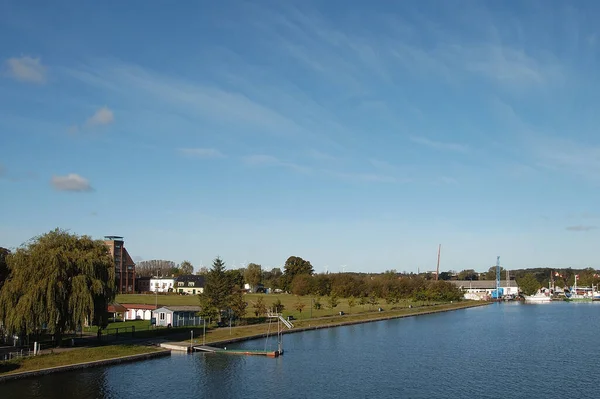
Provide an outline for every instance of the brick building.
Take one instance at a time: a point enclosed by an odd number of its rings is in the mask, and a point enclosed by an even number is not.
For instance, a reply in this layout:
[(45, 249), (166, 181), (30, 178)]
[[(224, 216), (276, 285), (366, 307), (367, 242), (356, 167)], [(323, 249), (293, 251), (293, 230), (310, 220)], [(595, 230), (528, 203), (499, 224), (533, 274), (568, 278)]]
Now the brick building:
[(135, 286), (135, 264), (124, 246), (124, 242), (123, 237), (117, 236), (104, 236), (104, 242), (109, 249), (111, 256), (113, 256), (115, 264), (115, 274), (117, 290), (118, 293), (133, 293)]

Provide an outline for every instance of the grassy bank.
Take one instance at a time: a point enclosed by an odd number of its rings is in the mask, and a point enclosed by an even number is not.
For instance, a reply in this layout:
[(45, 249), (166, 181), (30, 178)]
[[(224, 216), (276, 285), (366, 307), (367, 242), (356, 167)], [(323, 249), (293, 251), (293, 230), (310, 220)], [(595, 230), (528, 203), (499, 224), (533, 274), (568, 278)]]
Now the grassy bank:
[[(286, 317), (290, 315), (298, 319), (304, 319), (334, 315), (341, 311), (352, 314), (365, 313), (376, 310), (379, 305), (385, 309), (390, 309), (392, 305), (388, 305), (385, 300), (380, 300), (378, 305), (359, 305), (357, 299), (352, 307), (347, 298), (339, 298), (339, 304), (333, 309), (328, 308), (328, 297), (304, 296), (297, 296), (290, 294), (246, 294), (243, 299), (248, 303), (247, 312), (247, 317), (254, 317), (254, 305), (260, 297), (268, 308), (273, 306), (273, 303), (279, 299), (284, 306), (283, 315)], [(149, 294), (127, 294), (117, 296), (116, 301), (120, 303), (150, 304), (154, 305), (156, 300), (159, 306), (176, 305), (199, 305), (199, 301), (196, 295), (189, 295), (165, 294), (156, 296)], [(418, 301), (404, 300), (392, 306), (396, 309), (402, 309), (411, 307), (419, 307), (425, 305), (435, 305), (440, 303), (427, 301)], [(322, 304), (321, 309), (315, 309), (314, 305), (318, 300)], [(297, 309), (298, 303), (304, 306), (301, 312)]]
[(124, 345), (113, 345), (106, 346), (68, 350), (59, 353), (47, 354), (19, 359), (15, 359), (4, 362), (0, 362), (0, 376), (23, 372), (39, 370), (49, 368), (110, 359), (128, 356), (144, 354), (159, 351), (156, 347)]
[[(404, 308), (380, 312), (375, 311), (369, 312), (350, 314), (340, 316), (324, 317), (294, 321), (294, 330), (301, 330), (306, 328), (323, 327), (328, 327), (347, 324), (353, 324), (357, 323), (412, 316), (429, 313), (455, 310), (485, 305), (487, 303), (467, 301), (469, 302), (463, 302), (440, 304), (428, 306), (422, 306), (410, 308)], [(266, 334), (269, 330), (272, 334), (277, 328), (276, 324), (270, 325), (266, 324), (254, 325), (226, 328), (211, 329), (206, 331), (206, 344), (249, 337), (260, 336)], [(203, 339), (201, 336), (194, 339), (195, 343), (202, 343)]]

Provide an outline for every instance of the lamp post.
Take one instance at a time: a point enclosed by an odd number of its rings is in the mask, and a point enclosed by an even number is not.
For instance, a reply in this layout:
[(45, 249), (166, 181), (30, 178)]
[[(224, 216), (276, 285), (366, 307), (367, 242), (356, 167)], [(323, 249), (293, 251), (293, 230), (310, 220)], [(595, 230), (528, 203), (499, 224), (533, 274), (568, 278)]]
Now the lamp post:
[(193, 346), (193, 330), (191, 330), (191, 336), (190, 349), (190, 351)]
[(206, 321), (204, 317), (203, 318), (203, 345), (205, 345), (206, 328)]

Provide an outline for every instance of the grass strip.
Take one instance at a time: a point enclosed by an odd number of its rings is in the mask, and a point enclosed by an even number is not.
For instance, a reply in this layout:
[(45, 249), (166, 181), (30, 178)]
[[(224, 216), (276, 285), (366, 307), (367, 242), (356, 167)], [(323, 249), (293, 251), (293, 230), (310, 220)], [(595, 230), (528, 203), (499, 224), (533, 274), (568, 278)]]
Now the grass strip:
[(23, 372), (33, 371), (55, 367), (73, 365), (77, 364), (143, 354), (155, 352), (161, 350), (157, 348), (149, 346), (123, 345), (110, 345), (105, 346), (67, 350), (56, 353), (46, 354), (0, 362), (0, 376)]

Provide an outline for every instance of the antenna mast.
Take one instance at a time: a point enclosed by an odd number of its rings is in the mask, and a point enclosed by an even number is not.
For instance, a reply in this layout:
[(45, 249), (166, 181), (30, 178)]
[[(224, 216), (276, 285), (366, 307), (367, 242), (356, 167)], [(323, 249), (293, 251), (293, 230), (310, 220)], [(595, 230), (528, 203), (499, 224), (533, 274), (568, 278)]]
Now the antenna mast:
[(440, 258), (441, 248), (441, 244), (439, 244), (438, 251), (437, 263), (436, 274), (436, 281), (438, 280), (439, 276), (439, 272)]

